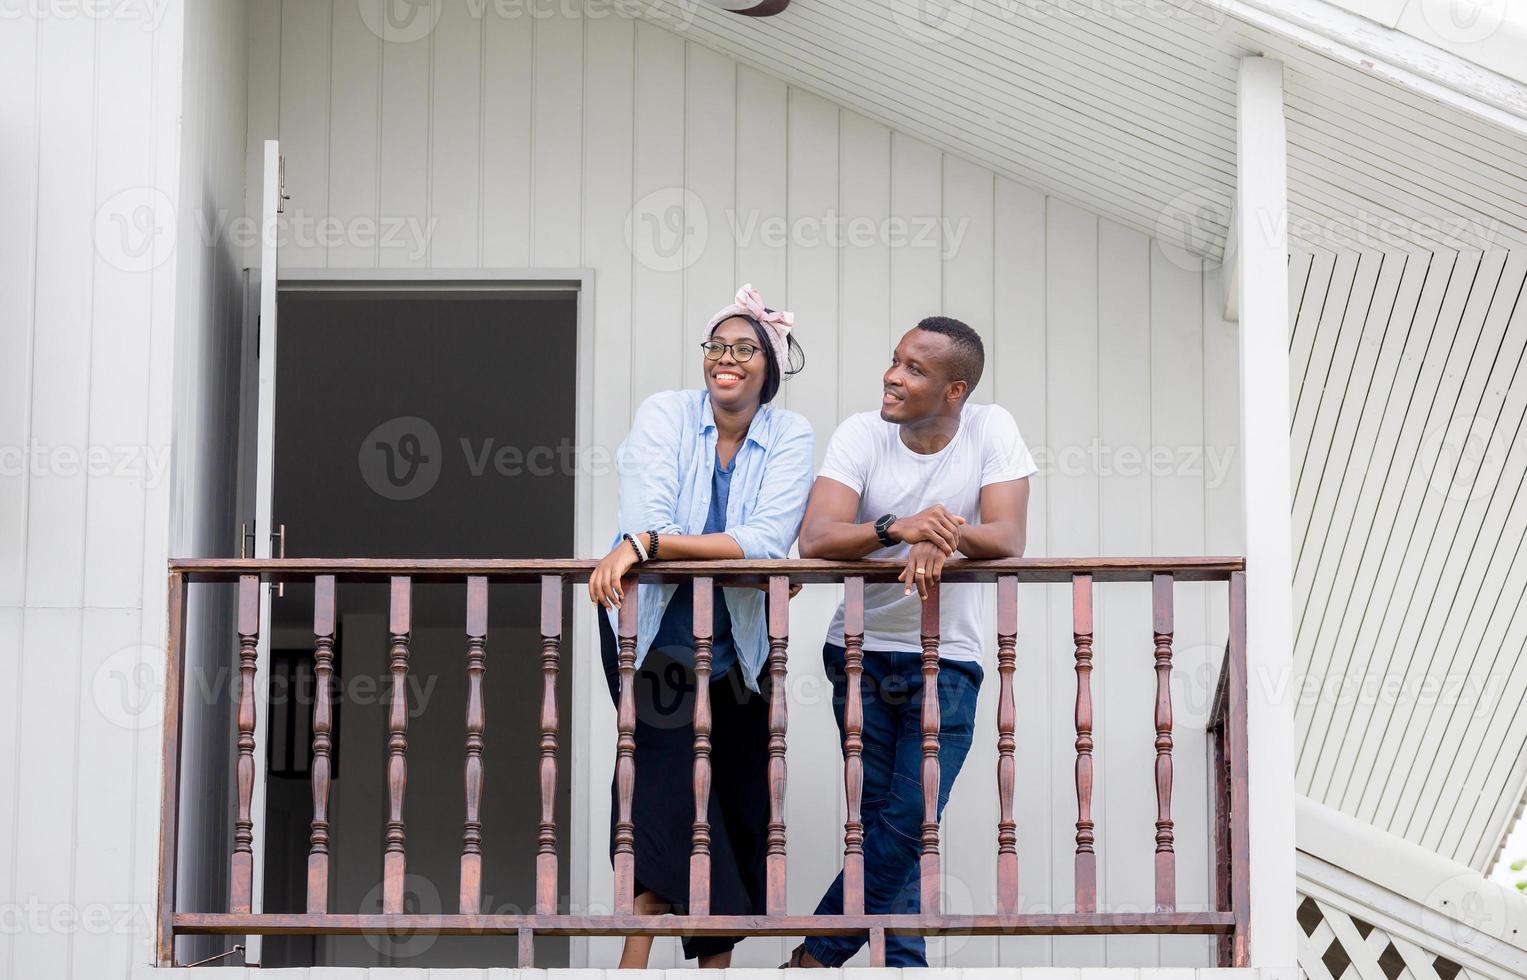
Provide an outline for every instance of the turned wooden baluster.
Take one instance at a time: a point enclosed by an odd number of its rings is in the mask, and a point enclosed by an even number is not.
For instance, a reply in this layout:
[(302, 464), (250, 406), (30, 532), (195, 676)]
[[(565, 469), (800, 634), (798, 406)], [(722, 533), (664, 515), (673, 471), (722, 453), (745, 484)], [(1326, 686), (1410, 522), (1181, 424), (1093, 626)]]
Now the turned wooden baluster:
[(713, 584), (709, 577), (696, 577), (693, 582), (693, 656), (696, 685), (693, 720), (694, 735), (693, 790), (695, 808), (692, 829), (688, 910), (691, 915), (707, 915), (710, 911), (710, 824), (708, 818), (708, 806), (711, 789), (711, 744), (712, 722), (709, 690), (712, 670)]
[(260, 622), (260, 583), (258, 575), (241, 575), (239, 579), (239, 609), (238, 620), (240, 685), (236, 720), (238, 732), (236, 773), (238, 797), (234, 833), (234, 846), (231, 858), (231, 889), (230, 912), (251, 912), (253, 871), (252, 841), (253, 837), (252, 804), (255, 770), (254, 764), (256, 711), (254, 690)]
[(927, 587), (928, 595), (922, 602), (921, 631), (923, 689), (921, 715), (923, 820), (921, 829), (920, 890), (921, 911), (925, 916), (941, 912), (941, 867), (939, 847), (938, 798), (940, 781), (939, 734), (941, 719), (938, 693), (939, 661), (939, 586), (935, 583)]
[(636, 716), (634, 682), (637, 636), (637, 576), (628, 576), (621, 581), (622, 601), (618, 616), (618, 653), (619, 695), (617, 715), (617, 749), (616, 772), (617, 818), (615, 826), (613, 868), (614, 875), (615, 915), (634, 915), (634, 827), (632, 816), (635, 775), (635, 732)]
[(487, 625), (487, 579), (483, 576), (468, 576), (465, 623), (467, 644), (468, 698), (465, 723), (466, 727), (464, 781), (465, 809), (462, 855), (460, 860), (459, 911), (466, 916), (481, 912), (482, 840), (481, 807), (484, 780), (482, 755), (484, 744), (485, 712), (483, 692), (483, 676), (485, 672), (485, 645)]
[(536, 866), (536, 912), (541, 915), (555, 915), (558, 909), (558, 867), (555, 804), (558, 765), (559, 721), (556, 694), (561, 648), (563, 584), (561, 575), (545, 575), (541, 581), (541, 633), (542, 641), (541, 664), (543, 682), (541, 715), (540, 772), (541, 811)]
[(1014, 684), (1016, 665), (1017, 605), (1018, 580), (1016, 576), (1001, 576), (997, 586), (998, 668), (1000, 680), (997, 707), (998, 751), (997, 780), (999, 803), (997, 885), (997, 910), (999, 914), (1016, 914), (1018, 910), (1018, 865), (1016, 823), (1014, 817), (1014, 798), (1016, 779), (1016, 714)]
[(863, 708), (862, 695), (864, 608), (864, 580), (861, 576), (844, 579), (844, 628), (846, 695), (844, 722), (845, 787), (847, 811), (844, 833), (844, 913), (850, 915), (862, 915), (864, 911), (864, 826), (862, 821), (863, 769)]
[(1175, 863), (1173, 822), (1171, 817), (1173, 726), (1171, 694), (1171, 680), (1173, 629), (1173, 575), (1156, 573), (1153, 577), (1153, 627), (1155, 646), (1155, 776), (1157, 801), (1155, 869), (1155, 902), (1157, 911), (1175, 911)]
[(407, 576), (393, 576), (390, 583), (389, 652), (389, 668), (391, 675), (387, 759), (388, 816), (385, 833), (382, 910), (383, 914), (400, 914), (404, 912), (404, 892), (406, 869), (406, 831), (403, 812), (407, 773), (406, 763), (408, 704), (406, 684), (410, 649), (410, 609), (411, 603), (410, 580)]
[(1076, 827), (1075, 883), (1077, 912), (1096, 911), (1096, 863), (1094, 849), (1094, 825), (1091, 812), (1093, 780), (1093, 710), (1090, 683), (1093, 643), (1091, 574), (1073, 575), (1073, 627), (1077, 684), (1075, 709), (1076, 751), (1075, 774), (1078, 808)]
[(768, 717), (768, 777), (770, 809), (767, 831), (766, 872), (766, 915), (786, 915), (786, 836), (785, 813), (787, 705), (786, 699), (790, 588), (788, 576), (771, 576), (769, 583), (769, 650), (767, 665), (771, 683)]
[(332, 704), (331, 683), (334, 654), (336, 611), (336, 580), (332, 574), (315, 577), (314, 602), (314, 699), (312, 721), (312, 764), (311, 768), (312, 812), (307, 882), (307, 913), (320, 914), (327, 912), (329, 857), (329, 820), (328, 811), (331, 780), (332, 730)]

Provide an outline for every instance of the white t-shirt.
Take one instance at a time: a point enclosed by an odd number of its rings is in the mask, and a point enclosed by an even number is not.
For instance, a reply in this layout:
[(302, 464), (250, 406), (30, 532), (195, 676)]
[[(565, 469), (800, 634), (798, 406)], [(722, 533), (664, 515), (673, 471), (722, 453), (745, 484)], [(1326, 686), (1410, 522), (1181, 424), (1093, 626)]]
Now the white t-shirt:
[[(844, 421), (833, 434), (818, 475), (841, 483), (860, 494), (857, 523), (872, 522), (888, 512), (905, 518), (939, 503), (971, 524), (980, 523), (980, 489), (986, 485), (1020, 479), (1038, 471), (1012, 415), (999, 405), (965, 404), (958, 429), (952, 440), (936, 454), (914, 453), (900, 438), (900, 425), (882, 420), (877, 412), (858, 413)], [(865, 651), (920, 652), (921, 600), (915, 591), (908, 597), (901, 582), (865, 585)], [(978, 662), (982, 660), (980, 584), (942, 584), (940, 591), (941, 658)], [(901, 543), (869, 553), (868, 559), (904, 559), (912, 546)], [(843, 645), (843, 609), (840, 605), (827, 634), (828, 643)]]

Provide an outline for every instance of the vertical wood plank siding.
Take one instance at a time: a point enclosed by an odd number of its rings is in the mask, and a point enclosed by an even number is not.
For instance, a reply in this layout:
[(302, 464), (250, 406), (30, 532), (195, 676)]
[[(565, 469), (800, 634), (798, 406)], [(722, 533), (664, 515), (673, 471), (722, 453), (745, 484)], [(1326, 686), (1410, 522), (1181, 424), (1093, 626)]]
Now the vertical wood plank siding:
[[(612, 449), (625, 434), (634, 407), (654, 390), (701, 383), (691, 352), (699, 324), (748, 280), (774, 305), (795, 311), (808, 369), (783, 387), (778, 402), (811, 420), (819, 456), (840, 419), (875, 407), (880, 376), (895, 340), (920, 317), (940, 312), (967, 319), (987, 341), (987, 371), (974, 397), (1012, 410), (1044, 473), (1031, 489), (1030, 554), (1202, 553), (1207, 535), (1239, 536), (1236, 508), (1208, 509), (1205, 501), (1234, 496), (1232, 443), (1205, 447), (1206, 418), (1234, 416), (1234, 388), (1204, 389), (1210, 343), (1234, 365), (1234, 327), (1211, 318), (1204, 277), (1143, 237), (773, 78), (682, 36), (624, 17), (588, 18), (540, 31), (526, 18), (485, 17), (481, 26), (441, 24), (426, 45), (363, 46), (358, 18), (338, 7), (326, 62), (339, 105), (319, 127), (279, 128), (301, 95), (283, 84), (252, 89), (250, 138), (281, 136), (293, 207), (342, 217), (415, 222), (435, 236), (419, 263), (440, 268), (566, 265), (592, 268), (593, 442)], [(1038, 655), (1013, 685), (1013, 863), (1024, 868), (1025, 902), (1071, 902), (1073, 870), (1053, 865), (1059, 841), (1075, 832), (1058, 795), (1071, 777), (1073, 744), (1056, 738), (1052, 702), (1069, 683)], [(998, 792), (996, 600), (986, 606), (987, 663), (974, 744), (943, 820), (940, 877), (947, 912), (973, 909), (973, 895), (997, 894), (999, 867), (973, 841), (997, 841), (1001, 814), (985, 805)], [(1099, 768), (1097, 847), (1136, 851), (1139, 816), (1154, 806), (1155, 778), (1125, 730), (1105, 723), (1120, 694), (1101, 670), (1095, 760)], [(787, 825), (848, 802), (842, 762), (818, 749), (839, 739), (830, 711), (800, 709), (789, 718)], [(1101, 965), (1105, 941), (978, 937), (931, 948), (959, 965)], [(793, 911), (812, 901), (844, 856), (839, 842), (796, 833), (776, 847)], [(1181, 772), (1175, 807), (1191, 824), (1180, 832), (1178, 901), (1203, 903), (1210, 897), (1210, 854), (1190, 822), (1208, 809), (1201, 777)], [(836, 597), (811, 588), (790, 602), (795, 645), (785, 673), (788, 685), (823, 683), (817, 650)], [(1015, 650), (1068, 649), (1070, 604), (1024, 584)], [(569, 856), (573, 894), (613, 894), (603, 820), (589, 820)], [(596, 814), (608, 811), (615, 726), (596, 716), (576, 795)], [(1151, 906), (1155, 864), (1146, 856), (1100, 869), (1099, 901)], [(1142, 966), (1207, 964), (1212, 950), (1202, 937), (1116, 938)], [(411, 265), (407, 250), (342, 246), (282, 256), (292, 266), (387, 268)], [(1181, 585), (1177, 648), (1205, 659), (1207, 585)], [(409, 182), (413, 168), (481, 155), (483, 167), (443, 198)], [(586, 547), (593, 550), (614, 532), (615, 477), (592, 475)], [(1107, 352), (1126, 343), (1130, 359), (1151, 361), (1148, 383), (1120, 384)], [(1101, 511), (1097, 490), (1118, 482), (1138, 503), (1127, 522)], [(1176, 721), (1178, 758), (1201, 757), (1206, 744), (1190, 710)], [(576, 703), (604, 701), (603, 678), (564, 672)], [(454, 92), (464, 73), (482, 82), (461, 101), (415, 94), (432, 78)], [(1168, 446), (1171, 459), (1151, 470), (1144, 456), (1113, 455), (1122, 446)], [(1099, 609), (1101, 630), (1127, 623), (1123, 598)], [(754, 940), (759, 965), (784, 959), (784, 941)], [(676, 943), (658, 940), (653, 966), (680, 966)], [(558, 85), (530, 83), (552, 58), (568, 76)], [(344, 164), (345, 178), (319, 193), (311, 177)], [(1140, 420), (1126, 440), (1106, 426), (1110, 418)], [(664, 238), (669, 214), (680, 214), (690, 234)], [(1085, 406), (1114, 391), (1103, 418)], [(1151, 725), (1148, 700), (1127, 715)], [(254, 50), (281, 50), (281, 33)]]

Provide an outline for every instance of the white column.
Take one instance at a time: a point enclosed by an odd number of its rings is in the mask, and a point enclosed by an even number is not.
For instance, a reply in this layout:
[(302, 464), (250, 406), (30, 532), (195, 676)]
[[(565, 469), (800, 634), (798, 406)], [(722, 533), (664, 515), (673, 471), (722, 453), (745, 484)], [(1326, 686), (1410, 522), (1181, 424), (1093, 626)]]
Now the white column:
[(1294, 967), (1297, 960), (1295, 906), (1293, 651), (1289, 324), (1287, 296), (1287, 178), (1282, 63), (1265, 57), (1246, 57), (1241, 60), (1238, 87), (1236, 238), (1240, 356), (1241, 430), (1245, 543), (1247, 561), (1249, 813), (1251, 913), (1250, 926), (1251, 962), (1258, 967)]

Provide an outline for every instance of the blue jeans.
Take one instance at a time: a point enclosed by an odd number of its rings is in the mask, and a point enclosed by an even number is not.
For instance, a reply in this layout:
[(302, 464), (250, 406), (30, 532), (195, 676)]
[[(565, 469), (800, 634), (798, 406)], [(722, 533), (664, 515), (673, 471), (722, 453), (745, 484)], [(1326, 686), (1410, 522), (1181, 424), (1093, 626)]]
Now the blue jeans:
[[(868, 914), (917, 914), (920, 910), (919, 867), (923, 813), (921, 710), (924, 696), (920, 653), (864, 651), (862, 679), (864, 784), (861, 811), (864, 827), (865, 909)], [(972, 744), (977, 693), (984, 674), (978, 663), (941, 659), (937, 685), (941, 720), (939, 749), (940, 783), (937, 810), (941, 816), (955, 779)], [(867, 942), (866, 934), (808, 937), (805, 950), (828, 967), (841, 966)], [(887, 967), (927, 966), (924, 938), (890, 933), (886, 937)], [(847, 687), (843, 647), (826, 643), (823, 652), (824, 665), (834, 687), (834, 714), (842, 736)], [(817, 915), (843, 914), (843, 877), (841, 871), (816, 907)]]

